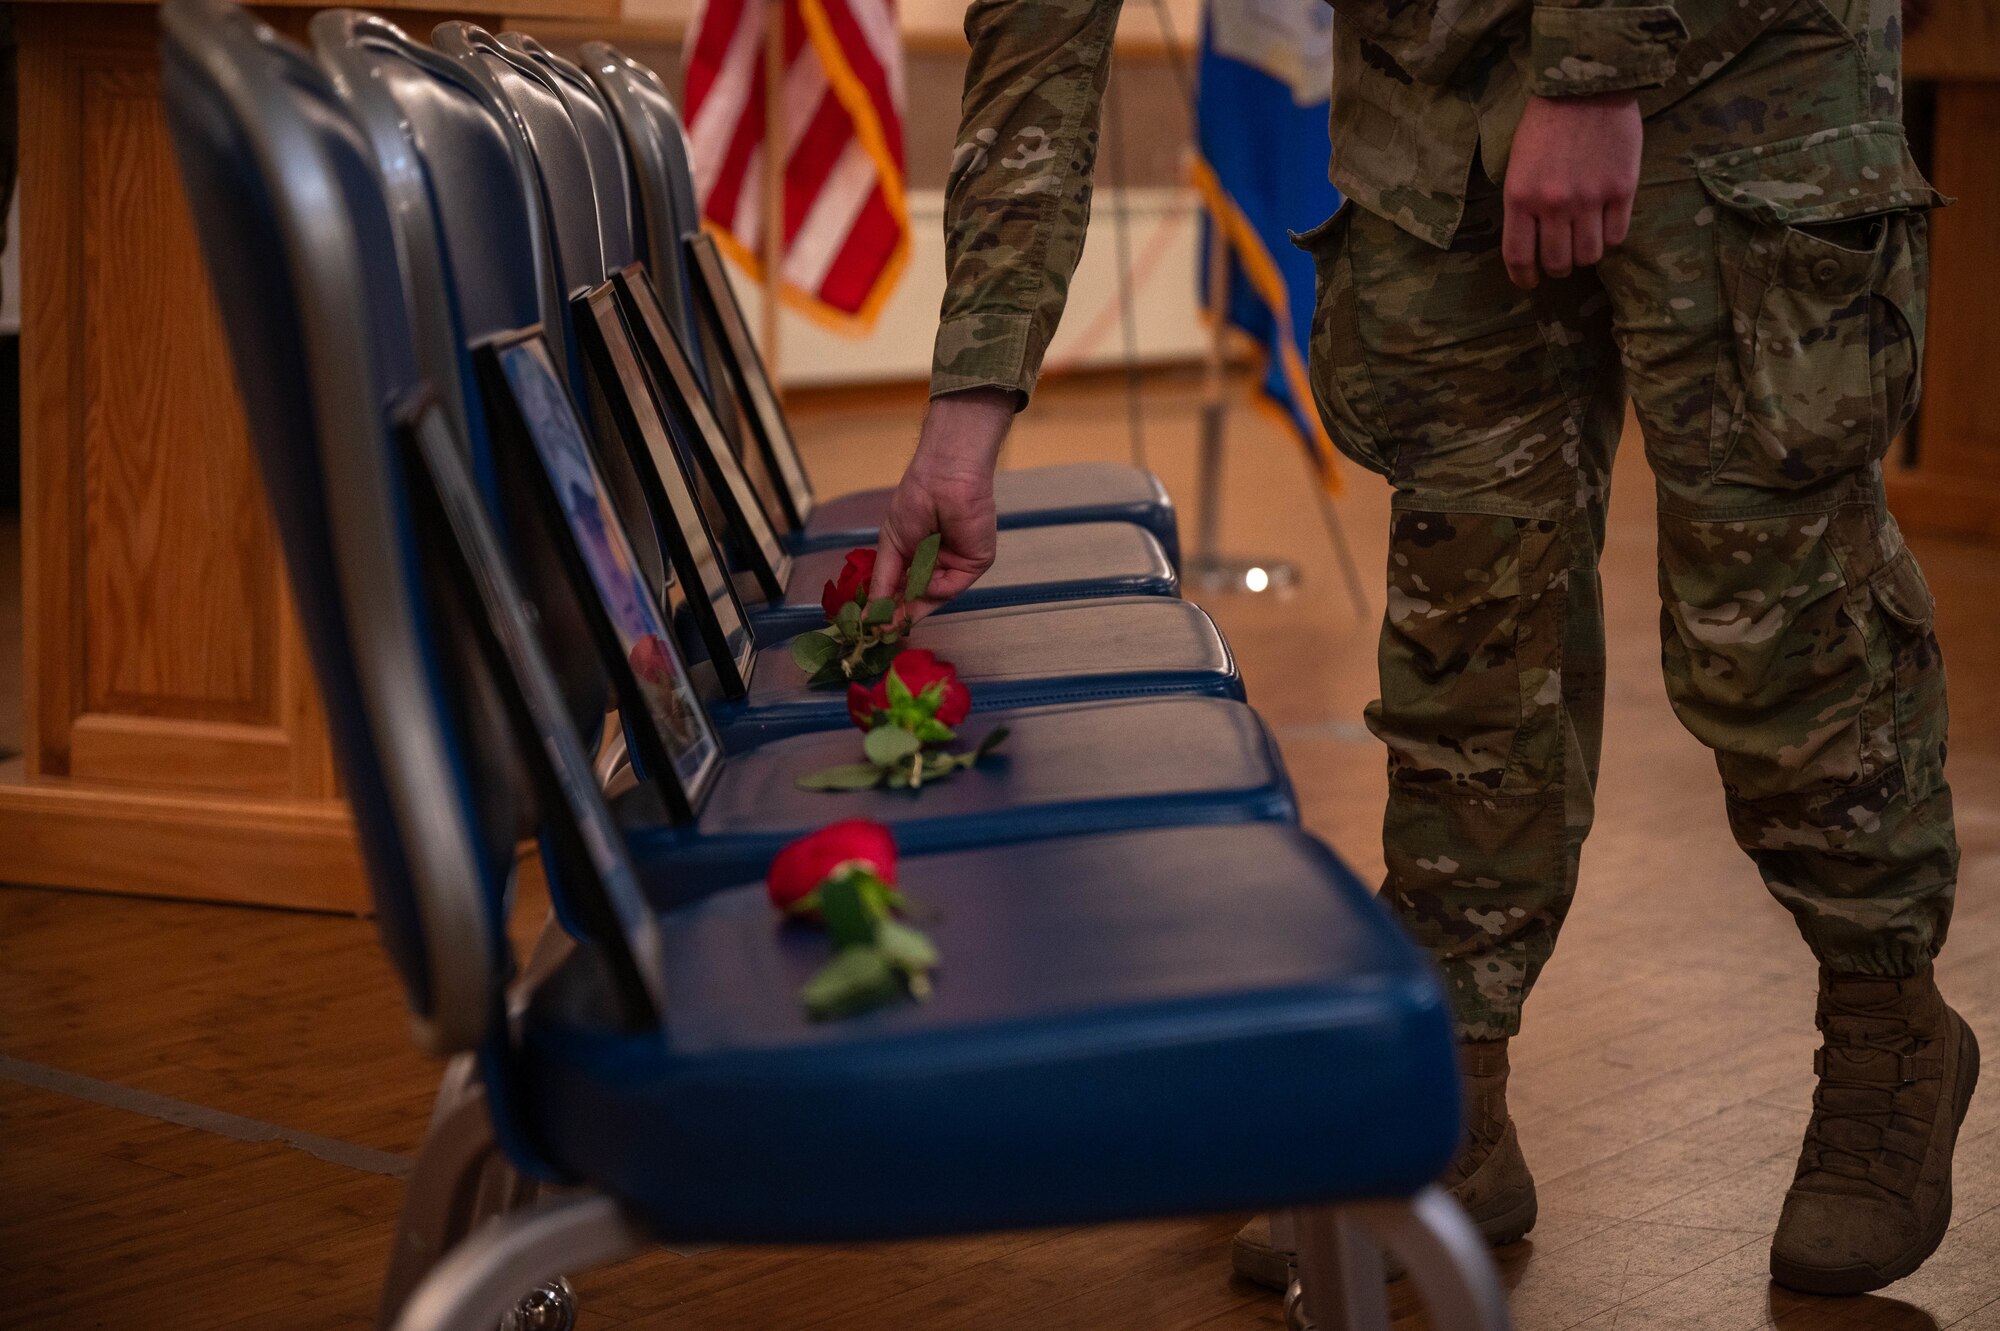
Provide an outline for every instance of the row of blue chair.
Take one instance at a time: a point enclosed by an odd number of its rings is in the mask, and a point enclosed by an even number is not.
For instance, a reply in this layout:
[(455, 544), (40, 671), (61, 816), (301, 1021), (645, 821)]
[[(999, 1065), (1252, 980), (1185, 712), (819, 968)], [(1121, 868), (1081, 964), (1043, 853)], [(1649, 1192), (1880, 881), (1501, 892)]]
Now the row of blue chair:
[[(316, 17), (308, 54), (222, 0), (171, 0), (163, 9), (167, 109), (370, 876), (379, 928), (426, 1047), (452, 1058), (390, 1260), (382, 1324), (408, 1328), (491, 1328), (531, 1285), (665, 1241), (839, 1242), (1262, 1207), (1284, 1211), (1301, 1251), (1294, 1322), (1382, 1327), (1382, 1249), (1407, 1264), (1443, 1326), (1501, 1327), (1506, 1319), (1488, 1256), (1435, 1178), (1458, 1142), (1458, 1092), (1442, 993), (1425, 963), (1331, 852), (1298, 828), (1285, 770), (1212, 623), (1176, 596), (1172, 514), (1151, 477), (1110, 466), (1025, 478), (1006, 490), (1003, 551), (984, 601), (925, 623), (919, 642), (958, 662), (987, 721), (1012, 727), (1005, 755), (924, 794), (801, 792), (796, 776), (853, 754), (843, 706), (770, 656), (818, 616), (818, 583), (843, 544), (870, 539), (881, 491), (817, 502), (718, 267), (696, 230), (684, 137), (658, 78), (606, 46), (572, 66), (525, 38), (446, 23), (425, 47), (380, 18), (338, 10)], [(948, 962), (932, 999), (833, 1024), (807, 1021), (795, 997), (825, 944), (774, 924), (757, 881), (780, 844), (846, 815), (890, 823)], [(560, 924), (523, 964), (504, 933), (518, 840), (536, 837)]]

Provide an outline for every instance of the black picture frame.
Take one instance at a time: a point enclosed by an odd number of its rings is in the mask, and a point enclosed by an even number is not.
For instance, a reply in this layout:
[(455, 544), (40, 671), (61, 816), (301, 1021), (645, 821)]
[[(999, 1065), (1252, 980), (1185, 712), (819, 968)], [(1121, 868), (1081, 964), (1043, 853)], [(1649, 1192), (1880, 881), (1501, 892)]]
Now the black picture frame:
[(558, 870), (551, 884), (573, 909), (579, 927), (614, 945), (604, 949), (621, 1000), (631, 1015), (656, 1017), (665, 1011), (663, 954), (656, 920), (573, 725), (556, 675), (541, 646), (532, 606), (515, 579), (468, 462), (440, 406), (428, 391), (399, 406), (393, 420), (420, 557), (431, 567), (441, 566), (475, 630), (480, 654), (508, 715), (517, 749), (534, 789), (538, 827)]
[(668, 322), (656, 290), (642, 267), (634, 264), (613, 275), (610, 281), (627, 316), (627, 329), (653, 383), (665, 417), (682, 422), (687, 451), (701, 471), (731, 533), (752, 565), (750, 571), (768, 600), (783, 600), (793, 561), (738, 456), (730, 446), (680, 342)]
[(639, 770), (660, 788), (671, 820), (684, 823), (696, 817), (722, 766), (722, 748), (713, 724), (693, 685), (684, 658), (643, 575), (589, 447), (584, 426), (538, 328), (492, 338), (474, 347), (474, 365), (499, 446), (520, 450), (529, 464), (518, 469), (530, 479), (570, 581), (585, 609), (603, 664), (613, 683)]
[(712, 237), (698, 232), (684, 236), (700, 314), (707, 319), (727, 363), (724, 375), (739, 392), (746, 417), (766, 467), (778, 481), (779, 497), (789, 529), (802, 530), (813, 512), (816, 501), (805, 466)]
[[(575, 321), (585, 358), (605, 400), (674, 566), (675, 582), (661, 608), (670, 616), (683, 612), (692, 618), (723, 696), (736, 699), (747, 695), (757, 646), (728, 567), (706, 519), (681, 452), (674, 445), (653, 377), (647, 372), (630, 335), (620, 298), (611, 281), (573, 299)], [(680, 605), (672, 603), (676, 588)]]

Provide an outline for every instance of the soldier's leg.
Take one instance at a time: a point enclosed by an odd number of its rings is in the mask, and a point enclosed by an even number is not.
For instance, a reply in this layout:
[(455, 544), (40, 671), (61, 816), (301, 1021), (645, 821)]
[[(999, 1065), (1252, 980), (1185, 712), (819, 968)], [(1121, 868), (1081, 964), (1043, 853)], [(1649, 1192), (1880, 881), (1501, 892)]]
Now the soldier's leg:
[(1379, 652), (1381, 695), (1366, 720), (1390, 750), (1383, 899), (1438, 961), (1446, 977), (1461, 1039), (1502, 1040), (1518, 1030), (1522, 1002), (1549, 954), (1573, 894), (1580, 848), (1590, 822), (1601, 726), (1604, 650), (1597, 570), (1610, 465), (1624, 410), (1604, 295), (1587, 274), (1528, 295), (1510, 285), (1500, 258), (1498, 197), (1490, 185), (1475, 190), (1454, 249), (1441, 253), (1376, 216), (1351, 207), (1312, 241), (1321, 275), (1313, 348), (1315, 386), (1322, 414), (1341, 449), (1394, 484), (1388, 599)]
[[(1444, 253), (1353, 207), (1310, 238), (1320, 277), (1312, 350), (1315, 393), (1328, 431), (1348, 456), (1394, 483), (1387, 611), (1379, 647), (1382, 698), (1368, 709), (1369, 725), (1390, 749), (1383, 899), (1444, 970), (1460, 1037), (1468, 1138), (1443, 1179), (1490, 1243), (1509, 1243), (1529, 1231), (1536, 1217), (1535, 1189), (1506, 1108), (1507, 1040), (1519, 1026), (1522, 1001), (1548, 955), (1573, 894), (1579, 851), (1590, 821), (1601, 731), (1604, 649), (1598, 575), (1609, 470), (1623, 412), (1607, 302), (1588, 276), (1548, 286), (1534, 300), (1509, 285), (1500, 259), (1497, 199), (1490, 185), (1474, 193), (1454, 250)], [(1260, 1216), (1238, 1233), (1231, 1255), (1239, 1275), (1281, 1289), (1289, 1278), (1288, 1241)]]
[(1824, 964), (1846, 973), (1907, 977), (1925, 968), (1944, 938), (1958, 865), (1944, 761), (1944, 677), (1925, 580), (1885, 506), (1879, 462), (1912, 406), (1921, 342), (1925, 216), (1894, 212), (1812, 229), (1771, 224), (1715, 204), (1696, 180), (1642, 188), (1631, 240), (1602, 264), (1659, 492), (1663, 659), (1669, 692), (1681, 721), (1717, 754), (1734, 834)]
[[(1890, 178), (1897, 165), (1808, 157), (1759, 180), (1764, 200), (1752, 209), (1727, 189), (1666, 180), (1643, 189), (1630, 242), (1602, 266), (1659, 487), (1663, 653), (1669, 691), (1682, 722), (1717, 753), (1734, 834), (1820, 959), (1818, 1083), (1800, 1162), (1773, 1239), (1771, 1273), (1789, 1287), (1825, 1294), (1864, 1292), (1909, 1274), (1939, 1245), (1950, 1219), (1953, 1145), (1977, 1076), (1977, 1042), (1939, 994), (1930, 971), (1950, 916), (1958, 858), (1945, 773), (1945, 683), (1926, 583), (1884, 503), (1879, 462), (1912, 407), (1921, 360), (1926, 214), (1894, 202), (1929, 198), (1904, 158), (1907, 189)], [(1770, 198), (1854, 198), (1873, 188), (1892, 210), (1799, 223), (1771, 215)]]

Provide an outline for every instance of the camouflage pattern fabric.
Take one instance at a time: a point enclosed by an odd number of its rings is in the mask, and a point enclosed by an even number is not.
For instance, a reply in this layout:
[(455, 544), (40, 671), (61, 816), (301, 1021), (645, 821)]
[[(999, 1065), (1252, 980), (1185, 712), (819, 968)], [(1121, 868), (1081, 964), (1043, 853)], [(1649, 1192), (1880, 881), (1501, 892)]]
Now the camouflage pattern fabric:
[[(1307, 237), (1321, 275), (1312, 351), (1315, 398), (1341, 450), (1396, 486), (1379, 699), (1367, 720), (1389, 749), (1385, 900), (1441, 963), (1465, 1037), (1509, 1036), (1568, 910), (1592, 813), (1601, 735), (1605, 649), (1598, 575), (1609, 470), (1628, 394), (1636, 406), (1659, 491), (1663, 666), (1677, 715), (1717, 756), (1734, 833), (1823, 962), (1837, 971), (1907, 976), (1942, 945), (1958, 868), (1945, 762), (1945, 686), (1928, 589), (1884, 504), (1879, 462), (1916, 403), (1924, 325), (1928, 209), (1940, 201), (1910, 160), (1902, 131), (1898, 0), (1676, 0), (1672, 5), (1508, 0), (1337, 0), (1332, 177), (1350, 204)], [(974, 50), (945, 213), (950, 270), (932, 391), (996, 385), (1027, 397), (1067, 293), (1087, 223), (1098, 112), (1119, 0), (979, 0), (965, 23)], [(1648, 119), (1633, 233), (1595, 269), (1521, 294), (1501, 266), (1499, 180), (1527, 96), (1635, 89)]]
[(1915, 405), (1923, 339), (1928, 209), (1939, 200), (1910, 160), (1899, 123), (1892, 4), (1855, 0), (1852, 35), (1820, 5), (1793, 9), (1746, 50), (1739, 65), (1651, 118), (1631, 236), (1596, 268), (1523, 294), (1508, 283), (1499, 254), (1499, 189), (1476, 172), (1449, 249), (1440, 250), (1369, 209), (1351, 206), (1302, 240), (1317, 256), (1321, 285), (1312, 346), (1316, 399), (1336, 444), (1395, 485), (1379, 699), (1367, 720), (1389, 749), (1385, 901), (1440, 961), (1466, 1038), (1510, 1036), (1571, 902), (1597, 774), (1604, 662), (1598, 579), (1608, 472), (1629, 393), (1657, 482), (1663, 669), (1676, 714), (1716, 754), (1734, 834), (1823, 963), (1838, 971), (1901, 976), (1920, 970), (1943, 941), (1958, 868), (1945, 759), (1945, 683), (1927, 587), (1884, 504), (1879, 463)]
[[(1732, 0), (1688, 0), (1642, 4), (1627, 0), (1433, 0), (1336, 0), (1332, 179), (1347, 195), (1438, 245), (1447, 244), (1457, 223), (1470, 164), (1483, 140), (1490, 174), (1500, 178), (1506, 142), (1528, 91), (1557, 95), (1691, 85), (1725, 63), (1777, 10)], [(1025, 404), (1064, 306), (1089, 218), (1099, 112), (1121, 0), (974, 0), (964, 25), (971, 50), (958, 139), (946, 186), (947, 287), (934, 354), (933, 395), (989, 386), (1008, 388)]]
[(932, 394), (986, 386), (1013, 388), (1024, 405), (1066, 301), (1089, 219), (1100, 107), (1121, 0), (978, 0), (968, 7), (964, 28), (971, 48), (960, 133), (946, 184), (947, 285), (936, 342)]

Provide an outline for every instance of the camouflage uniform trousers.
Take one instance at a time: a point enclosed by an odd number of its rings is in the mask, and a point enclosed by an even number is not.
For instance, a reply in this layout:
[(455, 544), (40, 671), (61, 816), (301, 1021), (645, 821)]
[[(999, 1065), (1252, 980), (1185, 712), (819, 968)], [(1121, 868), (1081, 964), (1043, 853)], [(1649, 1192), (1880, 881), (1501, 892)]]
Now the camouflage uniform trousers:
[(1695, 159), (1650, 141), (1630, 237), (1596, 267), (1525, 293), (1510, 285), (1501, 261), (1498, 189), (1477, 179), (1454, 247), (1440, 251), (1352, 204), (1301, 242), (1316, 255), (1321, 282), (1312, 349), (1317, 405), (1341, 450), (1394, 484), (1387, 607), (1379, 648), (1381, 695), (1366, 720), (1390, 751), (1383, 900), (1442, 966), (1462, 1038), (1510, 1036), (1572, 901), (1599, 766), (1605, 663), (1600, 577), (1609, 472), (1630, 392), (1657, 482), (1663, 671), (1678, 718), (1716, 754), (1733, 834), (1822, 961), (1842, 971), (1905, 976), (1925, 964), (1944, 939), (1958, 866), (1945, 761), (1945, 683), (1927, 586), (1885, 505), (1879, 463), (1913, 408), (1923, 336), (1928, 192), (1892, 123)]

